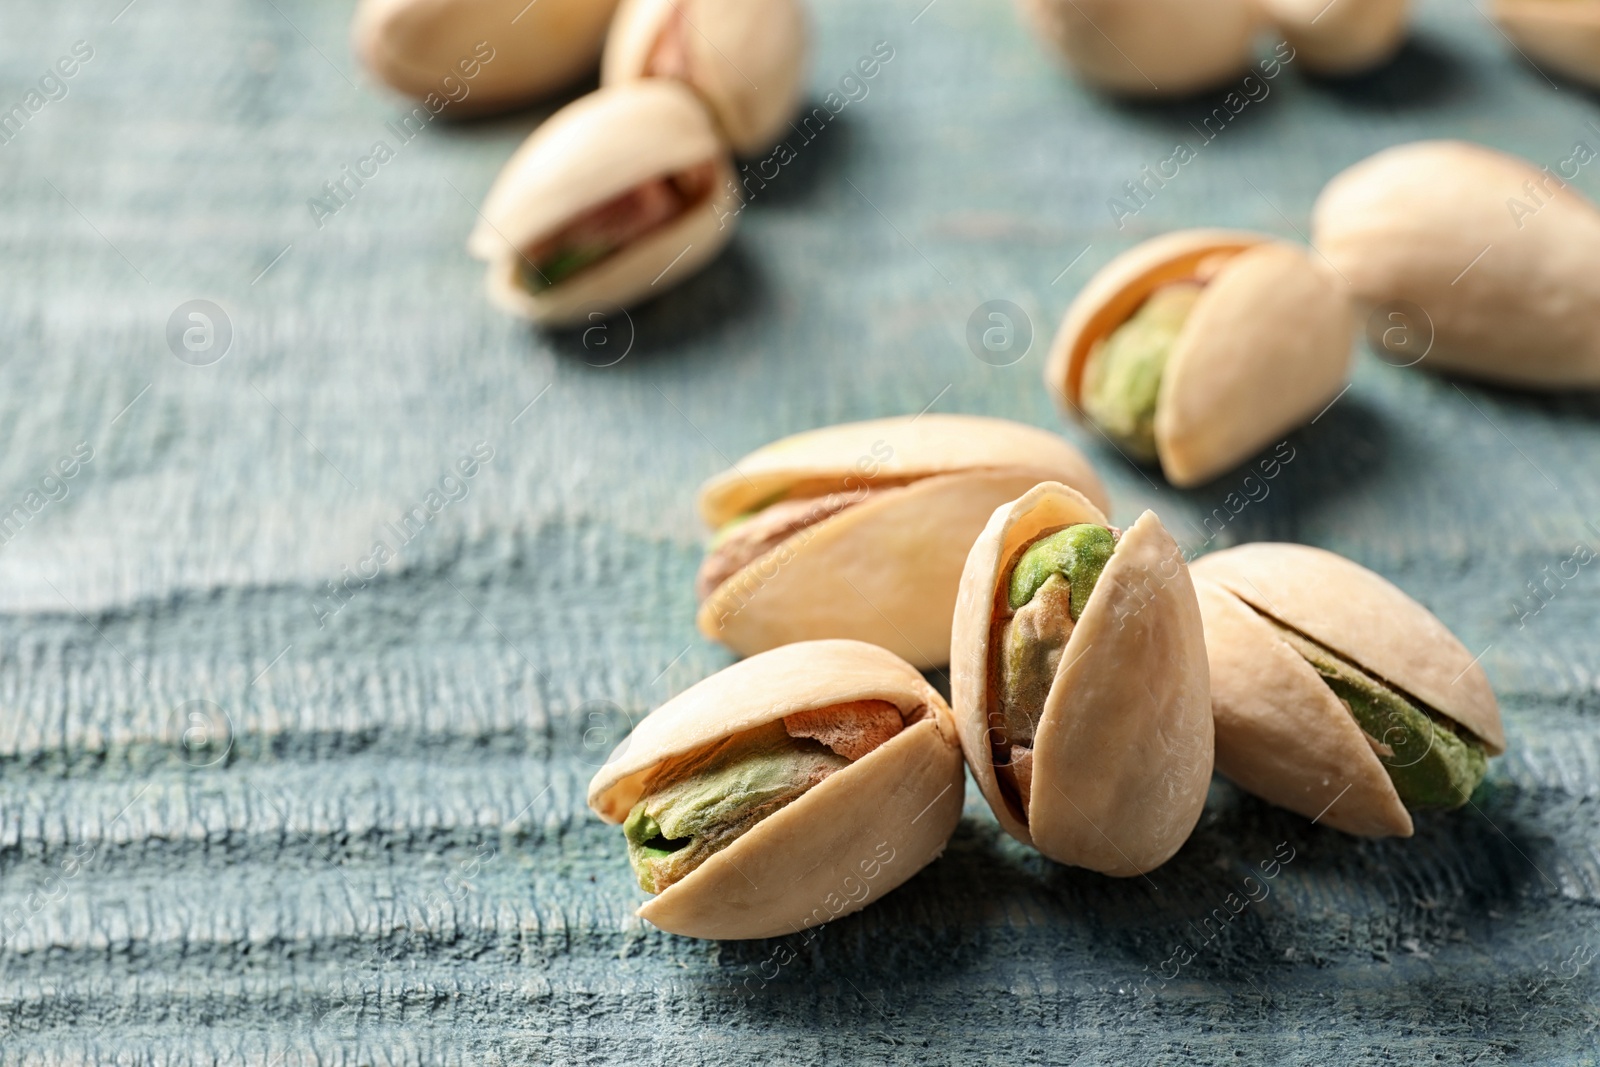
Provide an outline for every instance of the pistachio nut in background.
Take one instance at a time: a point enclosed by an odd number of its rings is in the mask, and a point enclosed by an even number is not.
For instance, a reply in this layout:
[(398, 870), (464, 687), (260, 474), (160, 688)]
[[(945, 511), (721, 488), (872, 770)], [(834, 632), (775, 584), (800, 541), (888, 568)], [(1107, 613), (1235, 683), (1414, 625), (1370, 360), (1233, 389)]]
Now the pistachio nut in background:
[(1354, 835), (1411, 836), (1414, 812), (1464, 806), (1486, 772), (1486, 758), (1504, 752), (1505, 740), (1496, 697), (1475, 657), (1436, 617), (1385, 579), (1334, 553), (1301, 545), (1256, 543), (1201, 557), (1192, 568), (1205, 625), (1216, 733), (1216, 769), (1246, 790), (1269, 801)]
[(1127, 455), (1144, 462), (1158, 461), (1169, 482), (1184, 488), (1210, 480), (1313, 417), (1339, 393), (1348, 372), (1353, 329), (1350, 304), (1338, 279), (1304, 250), (1260, 234), (1225, 230), (1184, 230), (1152, 239), (1116, 257), (1092, 279), (1068, 310), (1054, 340), (1045, 371), (1046, 384), (1066, 410), (1097, 427)]
[(743, 939), (784, 935), (856, 911), (906, 881), (942, 852), (960, 816), (965, 792), (961, 754), (949, 708), (913, 667), (884, 649), (857, 641), (831, 640), (789, 645), (735, 664), (695, 685), (649, 714), (624, 741), (589, 785), (588, 803), (605, 821), (622, 824), (630, 861), (642, 888), (655, 895), (637, 911), (640, 917), (669, 932), (700, 938)]
[(508, 161), (488, 194), (468, 249), (487, 263), (489, 296), (504, 309), (544, 325), (559, 326), (581, 322), (597, 308), (614, 310), (666, 291), (709, 262), (732, 235), (738, 203), (729, 156), (706, 108), (690, 89), (673, 80), (653, 79), (603, 88), (567, 105), (538, 128)]
[(730, 145), (740, 155), (755, 155), (776, 143), (799, 107), (804, 89), (808, 48), (808, 27), (801, 0), (623, 0), (611, 25), (602, 60), (602, 84), (611, 85), (647, 77), (674, 77), (695, 89), (707, 103)]
[(1253, 40), (1262, 20), (1255, 0), (1017, 0), (1025, 22), (1065, 59), (1066, 65), (1082, 82), (1115, 94), (1144, 97), (1178, 97), (1218, 86), (1244, 73), (1253, 59)]
[(1507, 37), (1524, 56), (1537, 65), (1546, 67), (1591, 87), (1600, 88), (1600, 0), (1496, 0), (1494, 11), (1496, 22)]
[(1405, 41), (1408, 31), (1409, 0), (1261, 0), (1265, 13), (1294, 50), (1297, 62), (1312, 73), (1335, 77), (1355, 75), (1376, 67), (1394, 58)]
[[(356, 53), (375, 76), (404, 95), (424, 101), (431, 93), (452, 99), (452, 115), (479, 114), (509, 109), (552, 94), (591, 74), (597, 67), (616, 0), (466, 0), (361, 0), (354, 17), (353, 36)], [(457, 100), (450, 89), (470, 76), (470, 93)]]
[(1202, 811), (1212, 773), (1213, 737), (1205, 641), (1193, 587), (1179, 548), (1154, 514), (1147, 511), (1124, 533), (1111, 528), (1102, 512), (1079, 492), (1048, 481), (995, 510), (967, 559), (954, 621), (951, 670), (952, 704), (968, 766), (1004, 830), (1054, 860), (1116, 876), (1141, 874), (1168, 860), (1190, 835)]
[(1338, 174), (1321, 193), (1313, 212), (1313, 242), (1347, 281), (1364, 311), (1405, 300), (1422, 309), (1432, 327), (1432, 344), (1420, 366), (1536, 390), (1600, 385), (1600, 208), (1554, 174), (1498, 151), (1466, 142), (1432, 140), (1386, 149)]
[(1098, 506), (1107, 506), (1107, 494), (1087, 460), (1067, 441), (1046, 431), (1005, 420), (972, 416), (926, 414), (832, 426), (795, 435), (760, 448), (702, 485), (698, 504), (703, 519), (715, 532), (696, 581), (701, 633), (745, 656), (794, 641), (833, 637), (853, 638), (879, 644), (922, 668), (948, 663), (951, 620), (967, 551), (995, 508), (1044, 480), (1057, 480), (1076, 487)]

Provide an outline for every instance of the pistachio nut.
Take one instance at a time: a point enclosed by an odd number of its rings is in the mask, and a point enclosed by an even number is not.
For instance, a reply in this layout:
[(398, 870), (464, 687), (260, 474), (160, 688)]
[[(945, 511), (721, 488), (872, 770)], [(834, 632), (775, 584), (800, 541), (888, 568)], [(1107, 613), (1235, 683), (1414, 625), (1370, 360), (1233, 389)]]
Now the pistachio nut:
[(647, 77), (672, 77), (689, 84), (706, 100), (731, 146), (740, 155), (754, 155), (774, 145), (798, 109), (804, 89), (807, 47), (807, 24), (800, 0), (623, 0), (612, 24), (602, 61), (602, 84), (609, 85)]
[(1409, 0), (1261, 0), (1266, 13), (1294, 50), (1297, 62), (1312, 72), (1329, 76), (1348, 76), (1376, 67), (1394, 57), (1407, 37)]
[(795, 643), (751, 658), (709, 677), (656, 709), (634, 729), (588, 786), (588, 805), (607, 822), (622, 824), (630, 861), (642, 888), (655, 895), (637, 915), (668, 932), (701, 938), (742, 939), (784, 935), (857, 910), (904, 882), (941, 853), (960, 816), (964, 793), (961, 753), (948, 706), (915, 669), (883, 648), (852, 640)]
[(1313, 211), (1313, 240), (1367, 310), (1403, 300), (1420, 308), (1431, 325), (1432, 343), (1420, 365), (1516, 386), (1547, 389), (1600, 386), (1600, 382), (1600, 208), (1547, 169), (1542, 171), (1513, 156), (1465, 142), (1435, 141), (1409, 144), (1384, 150), (1338, 175), (1325, 187)]
[(1109, 92), (1142, 97), (1177, 97), (1212, 88), (1244, 73), (1253, 59), (1253, 39), (1262, 19), (1254, 0), (1017, 0), (1026, 22), (1064, 57), (1069, 68), (1086, 83)]
[(995, 510), (966, 561), (953, 625), (951, 675), (952, 704), (968, 766), (1004, 830), (1054, 860), (1122, 877), (1143, 873), (1167, 861), (1187, 839), (1203, 808), (1212, 772), (1213, 743), (1204, 637), (1193, 586), (1179, 548), (1154, 514), (1148, 511), (1120, 534), (1088, 499), (1062, 484), (1045, 482)]
[(374, 75), (402, 94), (424, 101), (432, 94), (449, 101), (453, 115), (482, 114), (518, 106), (571, 85), (595, 70), (617, 0), (541, 0), (535, 5), (523, 0), (361, 0), (353, 24), (354, 49)]
[(700, 632), (745, 656), (789, 642), (828, 637), (849, 637), (882, 645), (922, 668), (948, 663), (951, 619), (966, 553), (994, 508), (1047, 478), (1074, 485), (1100, 506), (1107, 502), (1105, 491), (1086, 459), (1064, 439), (1045, 431), (1004, 420), (971, 416), (927, 414), (834, 426), (795, 435), (758, 449), (703, 485), (698, 504), (704, 520), (716, 533), (697, 579)]
[(1180, 488), (1204, 483), (1314, 416), (1340, 391), (1348, 369), (1352, 331), (1350, 306), (1336, 278), (1302, 249), (1256, 233), (1222, 230), (1183, 230), (1152, 239), (1116, 257), (1093, 278), (1069, 308), (1054, 340), (1044, 375), (1047, 385), (1066, 409), (1097, 427), (1125, 453), (1143, 462), (1158, 460), (1167, 479)]
[(1539, 65), (1545, 65), (1566, 76), (1592, 87), (1600, 88), (1600, 4), (1592, 0), (1496, 0), (1495, 18), (1503, 32), (1524, 55)]
[(1487, 757), (1504, 752), (1505, 741), (1496, 697), (1475, 658), (1434, 615), (1386, 580), (1359, 565), (1325, 550), (1298, 545), (1257, 543), (1212, 553), (1193, 564), (1210, 662), (1217, 770), (1252, 794), (1349, 833), (1365, 836), (1410, 836), (1413, 811), (1460, 808), (1484, 776)]
[(614, 309), (660, 293), (710, 261), (731, 236), (738, 200), (729, 158), (706, 108), (689, 89), (674, 81), (653, 79), (603, 88), (568, 105), (535, 130), (504, 167), (485, 200), (468, 250), (489, 263), (487, 284), (492, 300), (507, 310), (546, 325), (558, 326), (581, 322), (597, 308)]

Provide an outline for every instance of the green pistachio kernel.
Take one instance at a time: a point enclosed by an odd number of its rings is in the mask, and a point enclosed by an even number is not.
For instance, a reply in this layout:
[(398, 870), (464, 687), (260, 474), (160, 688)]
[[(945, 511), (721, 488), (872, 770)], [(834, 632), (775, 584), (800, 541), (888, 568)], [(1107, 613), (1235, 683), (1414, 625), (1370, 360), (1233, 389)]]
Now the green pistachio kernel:
[(1052, 575), (1063, 575), (1070, 585), (1072, 595), (1071, 618), (1075, 622), (1115, 548), (1115, 539), (1108, 528), (1092, 524), (1076, 524), (1040, 539), (1025, 551), (1013, 569), (1010, 581), (1008, 602), (1013, 612), (1030, 602)]
[(1399, 693), (1324, 646), (1282, 626), (1279, 634), (1312, 666), (1345, 705), (1374, 746), (1403, 804), (1411, 811), (1455, 809), (1463, 806), (1486, 774), (1487, 758), (1482, 744), (1447, 717)]
[(1125, 323), (1095, 344), (1085, 364), (1081, 397), (1083, 410), (1094, 423), (1135, 458), (1149, 463), (1158, 457), (1154, 436), (1154, 420), (1161, 382), (1170, 353), (1204, 287), (1196, 283), (1180, 282), (1157, 288)]
[(521, 276), (525, 287), (531, 292), (537, 293), (556, 285), (588, 266), (608, 256), (614, 248), (601, 244), (563, 248), (536, 264), (524, 263), (521, 268)]

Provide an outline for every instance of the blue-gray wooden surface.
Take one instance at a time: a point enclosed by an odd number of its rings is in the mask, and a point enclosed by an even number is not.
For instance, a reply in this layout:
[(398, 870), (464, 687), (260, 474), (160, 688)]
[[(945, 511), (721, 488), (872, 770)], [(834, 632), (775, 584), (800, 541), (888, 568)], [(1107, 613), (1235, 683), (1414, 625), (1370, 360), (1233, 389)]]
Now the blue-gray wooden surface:
[[(1295, 459), (1208, 542), (1200, 522), (1242, 488), (1243, 471), (1191, 493), (1167, 490), (1067, 426), (1101, 466), (1123, 521), (1154, 506), (1193, 550), (1265, 538), (1336, 548), (1388, 576), (1436, 610), (1481, 658), (1503, 701), (1510, 744), (1471, 810), (1422, 819), (1412, 841), (1357, 842), (1218, 785), (1190, 844), (1149, 878), (1115, 881), (1046, 863), (1002, 837), (974, 791), (947, 855), (880, 903), (811, 937), (727, 945), (676, 939), (640, 924), (620, 836), (583, 807), (585, 782), (630, 721), (729, 660), (692, 629), (697, 482), (769, 438), (829, 422), (924, 410), (984, 412), (1060, 428), (1038, 376), (1049, 334), (1075, 291), (1119, 249), (1171, 227), (1208, 223), (1303, 235), (1318, 188), (1342, 167), (1388, 144), (1441, 134), (1480, 140), (1553, 165), (1600, 139), (1597, 97), (1548, 81), (1511, 55), (1472, 1), (1427, 0), (1401, 59), (1358, 84), (1317, 84), (1290, 65), (1121, 230), (1106, 204), (1223, 100), (1138, 107), (1095, 98), (1059, 75), (1000, 0), (820, 1), (812, 87), (820, 98), (882, 40), (895, 56), (754, 202), (720, 262), (596, 346), (541, 335), (489, 309), (462, 243), (495, 171), (542, 114), (432, 127), (403, 145), (388, 126), (405, 106), (368, 83), (347, 49), (348, 0), (7, 0), (0, 7), (0, 106), (19, 102), (78, 40), (94, 54), (0, 151), (0, 505), (25, 509), (0, 552), (0, 1062), (467, 1063), (1236, 1063), (1595, 1062), (1600, 941), (1600, 565), (1529, 595), (1583, 545), (1600, 550), (1600, 398), (1519, 396), (1360, 360), (1352, 389), (1315, 425), (1289, 438)], [(323, 591), (478, 446), (494, 455), (375, 578), (333, 613)], [(218, 302), (232, 323), (232, 348), (210, 367), (179, 362), (165, 338), (173, 309), (197, 297)], [(1009, 299), (1032, 317), (1032, 350), (1009, 367), (975, 359), (964, 338), (974, 308)], [(1295, 855), (1256, 902), (1207, 944), (1198, 924), (1279, 848)], [(306, 203), (382, 139), (395, 155), (319, 228)], [(51, 468), (85, 446), (93, 458), (63, 482)], [(1575, 182), (1600, 194), (1600, 163)]]

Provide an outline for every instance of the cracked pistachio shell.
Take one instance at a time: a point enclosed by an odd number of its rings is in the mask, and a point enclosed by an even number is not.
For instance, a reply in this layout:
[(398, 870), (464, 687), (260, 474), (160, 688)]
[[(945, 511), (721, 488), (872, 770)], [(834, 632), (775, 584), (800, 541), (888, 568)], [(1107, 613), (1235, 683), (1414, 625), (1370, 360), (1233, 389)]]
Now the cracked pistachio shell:
[(880, 480), (916, 479), (908, 484), (877, 490), (862, 501), (811, 526), (745, 566), (712, 592), (699, 609), (697, 621), (701, 633), (745, 656), (790, 642), (842, 636), (879, 644), (922, 668), (948, 663), (951, 621), (963, 565), (972, 543), (995, 508), (1042, 481), (1054, 479), (1075, 486), (1098, 505), (1107, 506), (1107, 493), (1086, 458), (1066, 440), (1046, 431), (1005, 420), (973, 416), (926, 414), (839, 425), (798, 434), (758, 449), (703, 485), (698, 501), (702, 517), (713, 529), (798, 485), (812, 492), (847, 491)]
[(1590, 0), (1497, 0), (1494, 17), (1508, 38), (1534, 63), (1544, 66), (1592, 87), (1600, 88), (1600, 5)]
[(1212, 771), (1213, 742), (1204, 636), (1194, 591), (1179, 548), (1154, 514), (1146, 511), (1122, 536), (1078, 618), (1061, 658), (1035, 737), (1031, 792), (1026, 820), (1000, 789), (993, 761), (989, 720), (991, 623), (1008, 563), (1032, 541), (1055, 528), (1081, 523), (1107, 524), (1104, 515), (1080, 494), (1062, 485), (1046, 482), (996, 510), (971, 550), (962, 579), (952, 638), (952, 704), (968, 765), (1001, 825), (1008, 833), (1054, 860), (1116, 876), (1140, 875), (1168, 860), (1188, 838), (1202, 811)]
[(1212, 553), (1193, 564), (1210, 658), (1217, 770), (1246, 790), (1276, 804), (1354, 835), (1410, 837), (1414, 825), (1389, 776), (1353, 716), (1305, 659), (1280, 637), (1268, 617), (1297, 630), (1377, 678), (1463, 726), (1492, 756), (1504, 752), (1505, 740), (1496, 697), (1475, 657), (1434, 615), (1389, 582), (1357, 564), (1325, 550), (1300, 545), (1257, 543)]
[[(422, 100), (432, 93), (449, 100), (452, 115), (480, 114), (509, 108), (549, 95), (594, 71), (617, 0), (541, 0), (531, 5), (525, 0), (362, 0), (355, 15), (353, 34), (356, 51), (373, 74), (400, 93)], [(457, 98), (461, 85), (467, 88), (467, 96)]]
[(1303, 249), (1255, 233), (1223, 230), (1184, 230), (1152, 239), (1111, 260), (1090, 282), (1070, 306), (1054, 340), (1045, 372), (1046, 383), (1060, 404), (1080, 419), (1084, 367), (1095, 344), (1129, 319), (1155, 288), (1192, 278), (1203, 263), (1221, 264), (1204, 288), (1170, 352), (1158, 395), (1153, 432), (1163, 473), (1177, 487), (1195, 486), (1214, 478), (1313, 417), (1340, 392), (1348, 370), (1352, 338), (1351, 308), (1337, 279)]
[[(907, 718), (905, 729), (760, 822), (638, 910), (638, 915), (667, 932), (700, 938), (743, 939), (784, 935), (858, 910), (904, 882), (942, 852), (960, 816), (964, 792), (961, 753), (947, 704), (914, 668), (886, 650), (857, 641), (833, 640), (789, 645), (733, 665), (681, 693), (643, 719), (589, 784), (588, 805), (607, 822), (620, 824), (641, 796), (652, 772), (661, 761), (690, 753), (729, 736), (801, 712), (861, 700), (882, 700), (895, 704)], [(894, 851), (875, 877), (863, 877), (885, 844)], [(865, 885), (866, 894), (854, 901), (852, 887)]]
[(1353, 75), (1377, 66), (1394, 57), (1407, 37), (1409, 0), (1262, 0), (1264, 10), (1294, 50), (1297, 62), (1315, 73), (1331, 76)]
[[(708, 112), (691, 90), (676, 82), (654, 79), (600, 89), (566, 106), (535, 130), (501, 170), (484, 203), (468, 251), (489, 263), (487, 282), (490, 297), (506, 310), (545, 325), (558, 326), (582, 322), (590, 312), (626, 306), (667, 290), (710, 261), (731, 236), (738, 205), (730, 161)], [(524, 250), (554, 234), (586, 212), (650, 180), (671, 175), (711, 161), (716, 168), (708, 198), (605, 259), (537, 294), (520, 283)]]
[(705, 98), (736, 154), (753, 155), (775, 145), (799, 106), (804, 88), (807, 51), (807, 23), (799, 0), (623, 0), (610, 29), (602, 62), (602, 84), (609, 85), (650, 76), (647, 71), (665, 36), (674, 55), (667, 63), (681, 68), (676, 74)]
[(1026, 22), (1064, 57), (1069, 68), (1086, 83), (1113, 93), (1144, 97), (1177, 97), (1216, 87), (1244, 73), (1253, 59), (1253, 38), (1262, 18), (1253, 0), (1017, 0)]
[(1313, 242), (1349, 283), (1357, 300), (1368, 308), (1403, 299), (1420, 307), (1431, 322), (1434, 340), (1420, 365), (1527, 388), (1595, 387), (1600, 380), (1600, 209), (1578, 192), (1516, 157), (1465, 142), (1433, 141), (1387, 148), (1336, 176), (1321, 193), (1313, 212)]

